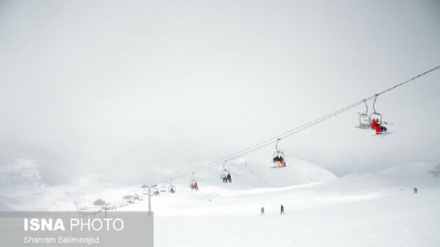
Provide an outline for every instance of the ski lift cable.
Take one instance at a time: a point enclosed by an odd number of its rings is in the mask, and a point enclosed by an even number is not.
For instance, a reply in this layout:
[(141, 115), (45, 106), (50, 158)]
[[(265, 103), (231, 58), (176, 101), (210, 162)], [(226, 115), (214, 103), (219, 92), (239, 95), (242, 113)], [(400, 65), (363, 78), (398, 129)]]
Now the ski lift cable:
[[(220, 159), (209, 163), (196, 169), (192, 169), (184, 173), (180, 176), (172, 178), (175, 179), (180, 178), (185, 177), (194, 172), (199, 172), (217, 166), (226, 159), (228, 160), (232, 160), (240, 157), (272, 144), (280, 140), (290, 136), (308, 128), (330, 118), (348, 110), (362, 103), (363, 99), (362, 101), (356, 103), (332, 113), (300, 126), (271, 138), (230, 155), (224, 159)], [(170, 179), (165, 181), (172, 180)]]
[[(283, 133), (277, 136), (260, 143), (247, 148), (235, 153), (228, 156), (227, 159), (230, 160), (236, 159), (250, 153), (275, 143), (279, 140), (281, 140), (290, 136), (298, 133), (313, 126), (322, 122), (330, 118), (340, 114), (362, 103), (363, 101), (361, 101), (327, 115), (305, 124), (294, 129)], [(188, 176), (189, 174), (193, 174), (199, 172), (218, 166), (225, 159), (220, 159), (200, 167), (187, 172), (182, 173), (182, 175), (164, 181), (173, 180)]]
[(170, 179), (165, 180), (165, 182), (181, 178), (186, 177), (190, 174), (194, 175), (194, 173), (200, 172), (211, 168), (220, 165), (222, 161), (227, 160), (232, 160), (240, 157), (272, 144), (312, 127), (324, 121), (336, 116), (357, 106), (370, 100), (375, 99), (379, 96), (395, 89), (403, 85), (415, 80), (436, 70), (440, 69), (440, 65), (437, 66), (405, 81), (371, 96), (361, 100), (361, 101), (351, 104), (338, 110), (302, 125), (271, 138), (232, 154), (226, 157), (209, 163), (196, 169), (193, 169), (190, 171), (182, 173), (182, 175), (174, 177)]
[[(374, 95), (336, 111), (317, 119), (298, 127), (283, 133), (259, 143), (235, 153), (228, 156), (227, 159), (235, 159), (262, 148), (274, 143), (278, 141), (278, 139), (283, 139), (295, 134), (322, 122), (326, 120), (342, 113), (363, 103), (379, 96), (416, 79), (434, 71), (440, 68), (440, 65), (439, 65), (408, 80), (394, 86)], [(183, 174), (180, 176), (173, 178), (175, 179), (188, 176), (192, 172), (200, 172), (211, 168), (219, 165), (219, 162), (224, 161), (224, 158), (207, 164), (199, 168)]]
[(434, 71), (438, 69), (440, 69), (440, 65), (437, 66), (420, 74), (408, 80), (396, 85), (381, 92), (377, 94), (378, 96), (382, 94), (386, 93), (394, 89), (403, 85), (419, 78)]

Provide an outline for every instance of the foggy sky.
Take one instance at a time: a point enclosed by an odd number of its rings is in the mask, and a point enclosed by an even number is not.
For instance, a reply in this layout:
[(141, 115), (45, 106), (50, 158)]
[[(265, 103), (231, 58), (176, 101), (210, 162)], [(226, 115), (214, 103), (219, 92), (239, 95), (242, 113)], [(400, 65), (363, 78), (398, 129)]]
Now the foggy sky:
[[(5, 166), (19, 159), (29, 159), (40, 163), (43, 179), (56, 183), (77, 176), (94, 173), (125, 176), (141, 175), (166, 168), (190, 169), (224, 157), (382, 91), (440, 64), (440, 1), (434, 1), (180, 1), (19, 1), (0, 1), (0, 165)], [(356, 129), (358, 112), (366, 111), (362, 105), (314, 127), (285, 139), (279, 145), (289, 156), (307, 160), (342, 175), (354, 172), (372, 171), (407, 162), (440, 162), (440, 137), (438, 108), (440, 104), (439, 70), (379, 97), (375, 106), (396, 133), (383, 138), (372, 137), (373, 132)], [(268, 159), (268, 168), (275, 148), (268, 146), (249, 155)]]

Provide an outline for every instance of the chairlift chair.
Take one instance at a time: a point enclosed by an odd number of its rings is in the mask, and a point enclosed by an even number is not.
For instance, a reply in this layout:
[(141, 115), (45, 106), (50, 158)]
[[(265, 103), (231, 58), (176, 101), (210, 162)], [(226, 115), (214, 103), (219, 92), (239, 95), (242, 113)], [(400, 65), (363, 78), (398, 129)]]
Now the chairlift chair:
[(371, 128), (370, 124), (371, 120), (370, 122), (370, 116), (368, 114), (362, 113), (358, 113), (359, 115), (359, 125), (355, 127), (361, 129), (365, 129), (367, 130)]
[(165, 184), (161, 187), (160, 192), (167, 192), (166, 184)]
[(198, 190), (198, 188), (194, 188), (193, 186), (197, 183), (197, 179), (196, 181), (193, 177), (195, 173), (194, 171), (191, 176), (191, 178), (189, 182), (189, 187), (192, 189), (194, 189)]
[(158, 196), (160, 195), (160, 189), (156, 187), (154, 189), (153, 187), (152, 193), (153, 195)]
[(171, 193), (176, 193), (176, 186), (172, 185), (171, 184), (168, 188), (168, 191)]
[(228, 175), (230, 175), (231, 172), (227, 169), (226, 169), (225, 165), (226, 166), (227, 161), (225, 161), (225, 163), (223, 165), (223, 169), (220, 174), (220, 177), (223, 181), (225, 177), (226, 179)]
[[(282, 160), (284, 160), (284, 151), (280, 150), (279, 150), (275, 152), (273, 156), (273, 161), (275, 165), (275, 167), (283, 167), (285, 166), (282, 166), (281, 161)], [(281, 160), (279, 160), (280, 158)]]
[(277, 147), (279, 140), (282, 138), (278, 138), (275, 146), (276, 150), (274, 153), (273, 157), (273, 161), (275, 165), (274, 167), (285, 167), (284, 156), (285, 158), (284, 151), (285, 150), (281, 150)]
[(171, 193), (176, 193), (176, 185), (175, 187), (172, 183), (172, 181), (170, 181), (170, 185), (168, 187), (168, 191)]
[(364, 113), (358, 113), (359, 115), (359, 125), (354, 127), (361, 129), (365, 129), (367, 130), (371, 128), (371, 124), (370, 115), (368, 115), (368, 106), (366, 102), (366, 100), (364, 100), (364, 101), (366, 108), (366, 112)]

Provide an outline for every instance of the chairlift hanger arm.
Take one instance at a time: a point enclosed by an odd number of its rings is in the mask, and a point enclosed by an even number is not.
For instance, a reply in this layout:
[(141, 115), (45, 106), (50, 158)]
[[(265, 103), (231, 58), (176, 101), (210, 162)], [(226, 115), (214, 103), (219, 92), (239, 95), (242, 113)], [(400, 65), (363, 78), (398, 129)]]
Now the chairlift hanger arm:
[(278, 138), (275, 146), (276, 150), (279, 151), (278, 146), (278, 144), (281, 139), (282, 138)]
[(373, 106), (374, 113), (376, 113), (375, 105), (377, 98), (379, 94), (375, 94), (373, 105)]
[(363, 101), (366, 107), (366, 113), (364, 114), (368, 114), (368, 105), (366, 101), (366, 99), (363, 100)]

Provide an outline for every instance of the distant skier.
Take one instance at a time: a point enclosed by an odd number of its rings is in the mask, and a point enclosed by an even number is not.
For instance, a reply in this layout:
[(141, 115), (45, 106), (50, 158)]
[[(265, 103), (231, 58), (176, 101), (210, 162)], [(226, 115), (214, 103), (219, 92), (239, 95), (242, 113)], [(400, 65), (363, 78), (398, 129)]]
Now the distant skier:
[(286, 163), (284, 159), (281, 159), (280, 164), (281, 162), (281, 166), (285, 167), (286, 165)]
[(282, 157), (277, 155), (278, 156), (274, 157), (273, 161), (274, 161), (276, 167), (280, 166), (281, 165)]
[(417, 195), (417, 188), (415, 186), (413, 190), (415, 195), (416, 193)]
[(231, 183), (232, 181), (231, 175), (229, 172), (227, 175), (227, 181)]
[(198, 190), (198, 185), (196, 181), (194, 184), (194, 188), (197, 192)]
[(227, 183), (227, 179), (228, 180), (226, 175), (222, 175), (223, 182), (226, 183)]
[(285, 206), (281, 205), (281, 210), (280, 215), (283, 214), (284, 214), (284, 207)]
[(265, 210), (263, 205), (261, 208), (261, 214), (259, 215), (265, 215)]

